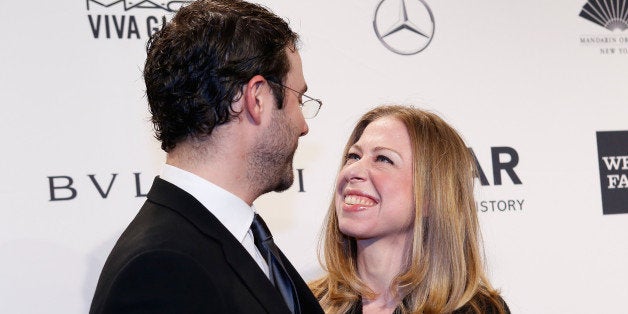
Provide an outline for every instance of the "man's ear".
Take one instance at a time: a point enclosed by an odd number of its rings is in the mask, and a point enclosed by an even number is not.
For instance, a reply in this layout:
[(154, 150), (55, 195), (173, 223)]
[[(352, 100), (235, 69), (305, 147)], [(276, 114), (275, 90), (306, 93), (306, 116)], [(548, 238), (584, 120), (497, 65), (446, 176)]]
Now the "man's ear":
[(264, 110), (268, 110), (266, 102), (268, 98), (264, 96), (269, 92), (268, 82), (262, 75), (256, 75), (249, 80), (242, 96), (244, 101), (243, 108), (248, 114), (249, 118), (256, 124), (260, 124), (262, 115)]

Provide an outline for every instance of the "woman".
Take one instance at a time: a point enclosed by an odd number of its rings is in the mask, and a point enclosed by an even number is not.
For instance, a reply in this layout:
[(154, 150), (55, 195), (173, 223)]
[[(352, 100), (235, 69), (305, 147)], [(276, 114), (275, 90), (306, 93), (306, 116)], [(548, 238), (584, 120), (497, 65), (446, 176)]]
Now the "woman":
[(479, 229), (473, 193), (475, 164), (472, 156), (458, 133), (436, 115), (414, 108), (398, 106), (382, 106), (369, 111), (360, 119), (350, 137), (344, 151), (344, 161), (337, 178), (335, 195), (328, 212), (323, 241), (327, 275), (309, 285), (327, 313), (510, 313), (505, 303), (489, 283), (483, 270), (482, 253), (479, 242)]

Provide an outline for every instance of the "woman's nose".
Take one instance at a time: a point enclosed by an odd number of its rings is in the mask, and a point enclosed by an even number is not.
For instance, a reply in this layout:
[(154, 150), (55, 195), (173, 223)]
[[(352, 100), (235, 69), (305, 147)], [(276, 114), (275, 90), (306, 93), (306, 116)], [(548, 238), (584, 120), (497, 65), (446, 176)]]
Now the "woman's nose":
[(361, 160), (357, 160), (350, 164), (345, 166), (343, 170), (343, 176), (345, 180), (349, 182), (352, 181), (364, 181), (366, 178), (366, 174), (365, 163), (363, 159), (359, 159)]

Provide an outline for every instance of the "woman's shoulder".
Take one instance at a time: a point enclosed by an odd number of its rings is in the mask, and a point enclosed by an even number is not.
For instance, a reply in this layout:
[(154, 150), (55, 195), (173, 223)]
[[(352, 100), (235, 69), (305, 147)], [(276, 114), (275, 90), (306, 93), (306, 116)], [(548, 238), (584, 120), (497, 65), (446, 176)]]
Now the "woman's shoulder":
[(325, 276), (309, 282), (307, 284), (310, 289), (318, 301), (320, 302), (324, 295), (328, 293), (328, 278), (329, 277)]
[(510, 314), (510, 311), (505, 301), (502, 297), (497, 294), (491, 295), (489, 296), (479, 293), (474, 296), (472, 300), (462, 307), (454, 312), (454, 314), (473, 314), (477, 313), (488, 314)]

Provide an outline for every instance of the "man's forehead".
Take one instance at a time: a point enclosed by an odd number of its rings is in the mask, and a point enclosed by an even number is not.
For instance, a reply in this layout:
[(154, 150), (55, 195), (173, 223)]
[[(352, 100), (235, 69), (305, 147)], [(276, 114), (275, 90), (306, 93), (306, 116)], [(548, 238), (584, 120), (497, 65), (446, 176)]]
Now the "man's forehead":
[(304, 78), (301, 59), (300, 55), (298, 51), (292, 51), (289, 49), (287, 49), (287, 53), (288, 59), (290, 63), (290, 69), (287, 76), (286, 81), (287, 84), (291, 85), (290, 87), (304, 93), (307, 89), (307, 85)]

